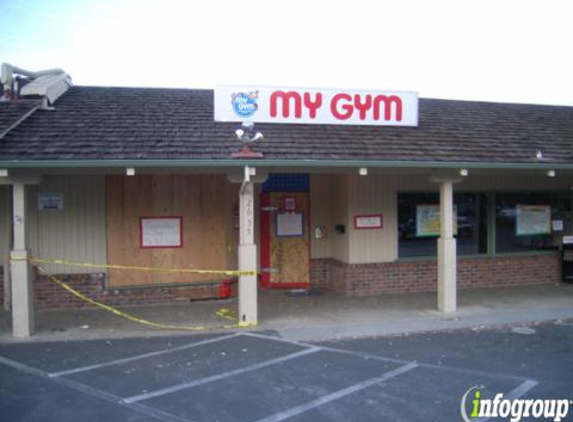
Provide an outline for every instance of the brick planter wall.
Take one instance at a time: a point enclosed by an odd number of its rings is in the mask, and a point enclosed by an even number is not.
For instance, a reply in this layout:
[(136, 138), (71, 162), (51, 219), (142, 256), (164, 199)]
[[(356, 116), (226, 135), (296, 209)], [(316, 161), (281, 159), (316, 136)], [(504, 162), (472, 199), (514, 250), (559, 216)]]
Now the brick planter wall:
[[(346, 264), (334, 259), (312, 259), (310, 265), (310, 278), (313, 285), (327, 286), (337, 292), (351, 296), (367, 296), (388, 293), (398, 293), (432, 291), (437, 290), (437, 260), (413, 260), (385, 263), (363, 264)], [(475, 258), (458, 258), (458, 288), (462, 289), (486, 287), (550, 283), (559, 283), (561, 279), (561, 269), (560, 256), (556, 254), (511, 256), (486, 256)], [(105, 273), (93, 274), (59, 275), (58, 278), (92, 299), (111, 305), (144, 305), (196, 299), (219, 299), (219, 285), (197, 286), (156, 286), (105, 290)], [(67, 292), (44, 276), (38, 275), (34, 284), (36, 309), (81, 307), (92, 306)], [(231, 298), (237, 295), (237, 284), (231, 284)], [(3, 296), (3, 286), (0, 272), (0, 301)]]
[[(320, 259), (311, 261), (311, 283), (326, 284), (335, 291), (351, 296), (367, 296), (388, 293), (420, 292), (437, 290), (437, 260), (414, 260), (368, 264), (346, 264), (333, 259)], [(559, 283), (561, 279), (561, 267), (559, 254), (548, 254), (544, 255), (500, 256), (486, 256), (474, 258), (459, 258), (457, 270), (458, 289), (487, 287), (549, 283)]]
[[(190, 286), (189, 285), (161, 287), (157, 286), (115, 289), (105, 289), (105, 274), (101, 273), (90, 274), (56, 275), (57, 278), (88, 297), (97, 301), (113, 306), (136, 305), (145, 305), (178, 301), (188, 301), (192, 299), (219, 299), (219, 284)], [(93, 306), (66, 291), (43, 275), (36, 275), (34, 283), (35, 309), (68, 308), (89, 307)], [(230, 297), (236, 296), (236, 284), (230, 284)], [(3, 298), (3, 285), (0, 283), (0, 298)]]

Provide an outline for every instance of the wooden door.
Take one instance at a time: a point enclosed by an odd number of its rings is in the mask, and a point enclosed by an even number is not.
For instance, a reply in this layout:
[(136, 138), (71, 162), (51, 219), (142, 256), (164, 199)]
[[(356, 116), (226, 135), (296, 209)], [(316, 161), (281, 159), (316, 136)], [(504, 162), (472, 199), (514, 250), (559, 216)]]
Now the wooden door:
[(310, 246), (309, 233), (309, 196), (307, 192), (270, 192), (261, 194), (261, 206), (260, 220), (261, 234), (261, 278), (263, 287), (272, 288), (310, 288), (309, 263)]

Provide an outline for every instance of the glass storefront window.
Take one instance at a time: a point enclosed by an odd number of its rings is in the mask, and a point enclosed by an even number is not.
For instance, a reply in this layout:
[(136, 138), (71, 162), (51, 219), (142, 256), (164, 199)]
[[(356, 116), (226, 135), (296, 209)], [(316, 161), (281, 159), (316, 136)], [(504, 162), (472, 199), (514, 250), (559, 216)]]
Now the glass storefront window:
[(496, 198), (496, 252), (501, 253), (558, 249), (560, 236), (571, 232), (571, 200), (567, 196), (554, 193), (497, 193)]
[[(403, 193), (398, 195), (398, 209), (399, 257), (437, 256), (437, 244), (436, 240), (439, 235), (439, 193)], [(457, 219), (455, 226), (455, 236), (457, 240), (457, 250), (459, 255), (485, 253), (487, 252), (486, 200), (485, 195), (481, 194), (457, 193), (454, 197), (454, 203)]]

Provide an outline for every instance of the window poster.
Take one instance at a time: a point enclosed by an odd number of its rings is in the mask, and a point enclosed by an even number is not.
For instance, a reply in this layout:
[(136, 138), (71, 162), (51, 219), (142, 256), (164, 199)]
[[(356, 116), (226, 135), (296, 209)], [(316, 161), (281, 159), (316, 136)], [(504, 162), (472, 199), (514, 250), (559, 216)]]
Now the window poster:
[(551, 234), (551, 209), (550, 205), (517, 205), (516, 214), (516, 236), (526, 235), (547, 234)]
[(140, 246), (143, 248), (179, 248), (183, 246), (182, 217), (142, 217), (140, 220)]
[(287, 237), (304, 236), (304, 217), (302, 213), (287, 212), (289, 213), (280, 213), (276, 215), (276, 225), (277, 237)]
[[(436, 236), (440, 235), (440, 205), (418, 205), (416, 208), (416, 237)], [(456, 216), (454, 220), (454, 234), (457, 235), (457, 206), (454, 206), (454, 216)]]

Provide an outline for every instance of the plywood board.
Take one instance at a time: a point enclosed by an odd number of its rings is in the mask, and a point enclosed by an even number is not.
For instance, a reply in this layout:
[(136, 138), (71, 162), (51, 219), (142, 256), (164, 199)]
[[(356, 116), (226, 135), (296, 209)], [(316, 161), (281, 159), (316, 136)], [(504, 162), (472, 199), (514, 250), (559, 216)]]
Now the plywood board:
[(304, 229), (304, 235), (293, 237), (277, 237), (277, 218), (270, 217), (270, 258), (271, 268), (275, 269), (271, 273), (270, 280), (271, 284), (278, 285), (278, 284), (309, 283), (309, 208), (309, 198), (308, 193), (273, 193), (270, 193), (270, 207), (277, 207), (277, 213), (283, 213), (284, 202), (284, 198), (293, 196), (296, 200), (296, 213), (303, 213)]
[[(222, 175), (140, 175), (135, 177), (117, 176), (106, 176), (107, 236), (108, 263), (113, 264), (144, 267), (210, 269), (218, 270), (235, 269), (229, 250), (236, 252), (236, 237), (233, 232), (232, 206), (238, 195), (238, 187), (233, 185)], [(164, 216), (182, 216), (183, 236), (183, 248), (141, 248), (139, 218), (144, 217), (161, 217)], [(140, 285), (155, 285), (218, 280), (229, 277), (215, 274), (197, 274), (146, 272), (119, 270), (110, 270), (108, 284), (112, 287), (118, 287)]]

